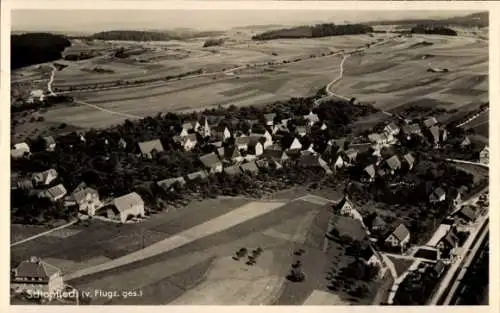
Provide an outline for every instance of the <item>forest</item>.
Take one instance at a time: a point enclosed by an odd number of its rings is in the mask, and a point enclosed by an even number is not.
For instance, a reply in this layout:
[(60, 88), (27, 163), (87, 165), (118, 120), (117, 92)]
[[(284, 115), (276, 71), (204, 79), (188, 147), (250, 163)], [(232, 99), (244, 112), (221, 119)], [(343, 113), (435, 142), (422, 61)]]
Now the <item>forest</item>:
[(53, 61), (60, 59), (65, 48), (71, 46), (71, 42), (64, 36), (47, 33), (26, 33), (28, 34), (11, 35), (11, 70), (17, 69), (22, 67)]
[(332, 23), (327, 23), (323, 24), (319, 24), (312, 26), (302, 26), (290, 28), (273, 30), (258, 34), (252, 37), (253, 40), (268, 40), (285, 38), (289, 39), (298, 38), (314, 38), (332, 36), (334, 36), (364, 34), (373, 32), (373, 28), (362, 24), (352, 24), (336, 25)]

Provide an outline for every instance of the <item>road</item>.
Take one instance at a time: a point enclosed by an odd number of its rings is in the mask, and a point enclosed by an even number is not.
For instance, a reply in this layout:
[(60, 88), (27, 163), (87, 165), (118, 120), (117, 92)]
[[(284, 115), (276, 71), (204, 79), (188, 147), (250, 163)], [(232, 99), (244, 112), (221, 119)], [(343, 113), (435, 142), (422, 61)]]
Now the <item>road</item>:
[(74, 99), (74, 103), (85, 105), (92, 108), (108, 113), (121, 116), (126, 118), (137, 119), (144, 119), (144, 117), (120, 112), (111, 110), (92, 104), (79, 100)]
[(63, 229), (75, 224), (78, 220), (73, 220), (73, 221), (55, 228), (49, 230), (35, 235), (21, 240), (11, 244), (10, 247), (13, 247), (24, 243), (41, 237), (51, 233), (55, 231)]
[(53, 65), (51, 65), (52, 70), (51, 73), (47, 86), (48, 91), (49, 91), (51, 96), (55, 96), (56, 95), (52, 89), (52, 86), (57, 68)]
[(457, 278), (460, 274), (460, 270), (466, 265), (471, 262), (468, 260), (473, 257), (477, 251), (480, 245), (476, 245), (476, 244), (488, 228), (488, 218), (486, 215), (480, 222), (480, 226), (476, 228), (474, 232), (470, 234), (468, 238), (464, 244), (462, 248), (463, 254), (459, 255), (457, 259), (451, 266), (446, 273), (445, 277), (442, 280), (437, 290), (430, 299), (428, 304), (433, 305), (438, 305), (442, 303), (442, 299), (445, 295), (449, 294), (450, 289), (450, 284), (452, 284), (451, 289), (457, 282)]
[[(468, 119), (462, 123), (456, 126), (457, 127), (462, 127), (470, 123), (483, 114), (487, 113), (489, 110), (489, 108), (486, 108), (485, 110), (478, 113)], [(484, 123), (488, 123), (490, 121), (485, 121), (485, 122), (478, 125), (477, 126), (484, 124)]]

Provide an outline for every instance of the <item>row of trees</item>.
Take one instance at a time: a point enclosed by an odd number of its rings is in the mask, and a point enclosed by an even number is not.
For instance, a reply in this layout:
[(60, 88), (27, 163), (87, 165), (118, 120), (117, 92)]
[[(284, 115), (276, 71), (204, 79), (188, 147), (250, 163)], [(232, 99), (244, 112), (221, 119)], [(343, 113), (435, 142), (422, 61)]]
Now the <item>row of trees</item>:
[(312, 26), (302, 26), (284, 29), (280, 29), (263, 32), (252, 37), (253, 40), (268, 40), (286, 38), (314, 38), (331, 36), (365, 34), (373, 32), (373, 28), (362, 24), (352, 24), (336, 25), (332, 23), (327, 23), (323, 24), (319, 24)]

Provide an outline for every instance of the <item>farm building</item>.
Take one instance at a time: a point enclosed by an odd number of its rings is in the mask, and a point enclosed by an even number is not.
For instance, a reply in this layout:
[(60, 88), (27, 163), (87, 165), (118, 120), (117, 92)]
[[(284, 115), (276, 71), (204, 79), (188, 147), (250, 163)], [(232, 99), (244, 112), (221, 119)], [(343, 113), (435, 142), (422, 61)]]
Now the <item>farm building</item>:
[(56, 293), (64, 288), (64, 284), (61, 271), (58, 268), (43, 261), (37, 257), (32, 257), (28, 260), (22, 261), (13, 271), (11, 278), (11, 288), (18, 292), (25, 292), (30, 293), (43, 292), (48, 294), (50, 299), (50, 295), (55, 295)]
[(195, 147), (197, 143), (197, 139), (196, 134), (187, 134), (189, 135), (181, 136), (177, 136), (173, 137), (174, 142), (178, 143), (182, 147), (184, 151), (190, 151)]
[(397, 228), (385, 239), (386, 244), (387, 244), (392, 247), (396, 248), (396, 247), (401, 249), (401, 251), (405, 249), (410, 240), (410, 232), (407, 227), (403, 224), (399, 224)]
[(36, 186), (44, 185), (46, 186), (50, 184), (52, 182), (58, 177), (58, 172), (54, 169), (50, 169), (42, 172), (34, 173), (32, 176), (33, 184)]
[(152, 158), (154, 153), (164, 152), (163, 146), (160, 140), (156, 139), (157, 140), (152, 140), (138, 143), (139, 148), (140, 152), (143, 157), (151, 159)]
[(90, 216), (94, 216), (97, 210), (103, 206), (102, 202), (100, 201), (98, 192), (94, 189), (88, 187), (81, 190), (75, 191), (72, 195), (72, 197), (78, 207), (80, 212), (86, 212), (86, 214)]
[(183, 177), (176, 177), (174, 178), (170, 178), (162, 180), (157, 182), (157, 185), (161, 188), (166, 192), (171, 192), (175, 190), (175, 186), (177, 185), (182, 187), (183, 186), (187, 183)]
[(63, 198), (67, 193), (66, 189), (65, 188), (62, 184), (58, 184), (58, 185), (52, 187), (39, 193), (38, 197), (43, 198), (48, 198), (50, 201), (55, 202)]
[(444, 201), (446, 198), (446, 192), (440, 187), (438, 187), (432, 192), (429, 198), (429, 200), (431, 203), (435, 203)]
[(207, 170), (209, 170), (209, 173), (213, 173), (222, 172), (223, 168), (222, 162), (220, 160), (215, 153), (209, 153), (211, 154), (206, 154), (200, 157), (200, 162), (204, 165)]

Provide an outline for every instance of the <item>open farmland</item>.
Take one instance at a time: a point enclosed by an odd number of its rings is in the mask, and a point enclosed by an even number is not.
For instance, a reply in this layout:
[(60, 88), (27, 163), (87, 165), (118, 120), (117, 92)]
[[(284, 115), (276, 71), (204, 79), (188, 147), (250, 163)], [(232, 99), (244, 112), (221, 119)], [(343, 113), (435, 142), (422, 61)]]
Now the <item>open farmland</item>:
[[(242, 106), (263, 104), (295, 97), (310, 95), (339, 75), (342, 57), (330, 54), (343, 49), (350, 50), (387, 37), (384, 33), (371, 37), (367, 35), (342, 36), (308, 39), (284, 39), (259, 42), (251, 41), (248, 36), (239, 36), (221, 46), (203, 48), (203, 39), (184, 41), (144, 43), (146, 53), (122, 59), (113, 59), (103, 56), (76, 62), (66, 62), (69, 66), (55, 74), (54, 88), (77, 86), (82, 84), (91, 85), (90, 89), (69, 92), (78, 100), (103, 108), (106, 112), (84, 104), (68, 107), (62, 106), (51, 108), (44, 116), (47, 122), (62, 123), (87, 128), (98, 128), (122, 122), (125, 118), (133, 116), (142, 117), (166, 111), (188, 111), (221, 105), (231, 105)], [(341, 95), (375, 103), (377, 107), (388, 111), (423, 98), (433, 105), (452, 109), (487, 100), (488, 96), (488, 43), (472, 37), (451, 37), (432, 35), (415, 35), (407, 38), (398, 38), (368, 49), (362, 53), (351, 56), (345, 60), (343, 78), (331, 89)], [(166, 81), (165, 76), (176, 75), (202, 69), (204, 73)], [(105, 89), (94, 90), (101, 83), (112, 83), (120, 80), (130, 82)], [(448, 73), (435, 73), (427, 71), (430, 66), (450, 69)], [(98, 73), (84, 70), (96, 67), (114, 71)], [(137, 61), (137, 56), (147, 61)], [(167, 50), (171, 57), (165, 57)], [(431, 44), (420, 44), (424, 41)]]

